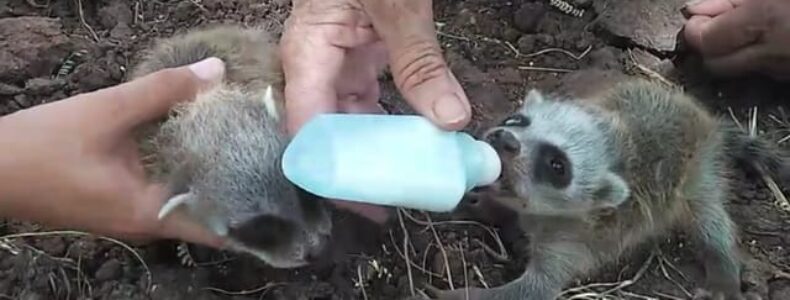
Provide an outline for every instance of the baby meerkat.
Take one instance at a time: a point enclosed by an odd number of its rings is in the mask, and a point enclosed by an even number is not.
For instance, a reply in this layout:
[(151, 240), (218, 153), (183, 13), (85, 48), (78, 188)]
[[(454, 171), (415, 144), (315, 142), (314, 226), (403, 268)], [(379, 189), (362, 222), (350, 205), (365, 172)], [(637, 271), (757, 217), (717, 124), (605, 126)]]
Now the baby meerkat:
[(741, 272), (745, 264), (739, 248), (736, 227), (724, 207), (730, 194), (732, 172), (741, 167), (765, 171), (785, 183), (788, 178), (788, 164), (784, 155), (771, 145), (751, 137), (724, 119), (715, 118), (688, 95), (671, 87), (637, 79), (619, 83), (611, 89), (586, 99), (561, 101), (547, 97), (535, 90), (530, 91), (519, 111), (485, 133), (483, 137), (496, 148), (503, 160), (503, 173), (494, 199), (519, 213), (519, 224), (530, 238), (530, 261), (520, 278), (496, 288), (446, 291), (437, 292), (440, 299), (468, 299), (509, 300), (521, 299), (542, 300), (555, 299), (572, 279), (590, 274), (605, 264), (610, 263), (651, 239), (658, 238), (676, 228), (684, 229), (697, 241), (707, 276), (706, 288), (699, 290), (697, 297), (704, 299), (746, 299), (759, 296), (741, 291)]
[(198, 94), (194, 100), (174, 107), (170, 117), (141, 131), (142, 152), (153, 159), (147, 166), (148, 174), (170, 186), (171, 197), (161, 209), (159, 217), (163, 218), (178, 209), (183, 209), (186, 214), (219, 236), (227, 237), (230, 249), (256, 256), (274, 267), (289, 268), (304, 266), (320, 255), (327, 247), (332, 225), (330, 213), (324, 203), (287, 181), (280, 168), (280, 160), (288, 139), (281, 122), (283, 79), (276, 44), (265, 29), (224, 25), (196, 30), (162, 40), (153, 46), (133, 72), (133, 79), (162, 69), (187, 65), (213, 56), (222, 59), (226, 66), (225, 81), (218, 86)]

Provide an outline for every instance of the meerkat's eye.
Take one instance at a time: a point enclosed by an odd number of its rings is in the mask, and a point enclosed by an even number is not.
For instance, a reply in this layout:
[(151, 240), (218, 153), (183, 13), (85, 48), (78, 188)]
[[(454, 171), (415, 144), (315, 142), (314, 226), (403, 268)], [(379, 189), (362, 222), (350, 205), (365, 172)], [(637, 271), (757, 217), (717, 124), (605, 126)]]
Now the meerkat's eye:
[(551, 159), (550, 163), (551, 167), (557, 175), (562, 176), (565, 174), (565, 165), (563, 161), (559, 158), (555, 157), (556, 158)]
[(573, 176), (572, 165), (567, 153), (558, 147), (548, 143), (541, 143), (536, 146), (535, 157), (535, 164), (533, 168), (534, 179), (538, 182), (548, 184), (558, 189), (565, 188), (570, 185)]
[(527, 127), (530, 125), (531, 121), (527, 116), (521, 114), (518, 114), (511, 116), (504, 120), (500, 125), (501, 126), (516, 127)]

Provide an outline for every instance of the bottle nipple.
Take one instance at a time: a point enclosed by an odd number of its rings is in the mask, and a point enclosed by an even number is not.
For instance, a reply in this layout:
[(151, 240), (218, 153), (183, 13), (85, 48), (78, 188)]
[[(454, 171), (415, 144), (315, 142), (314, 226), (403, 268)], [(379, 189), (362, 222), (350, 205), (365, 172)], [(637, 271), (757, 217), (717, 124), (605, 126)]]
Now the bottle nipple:
[(478, 147), (481, 158), (479, 172), (479, 176), (476, 182), (473, 182), (474, 186), (483, 186), (492, 184), (501, 176), (501, 160), (499, 156), (492, 146), (482, 141), (475, 141), (476, 146)]

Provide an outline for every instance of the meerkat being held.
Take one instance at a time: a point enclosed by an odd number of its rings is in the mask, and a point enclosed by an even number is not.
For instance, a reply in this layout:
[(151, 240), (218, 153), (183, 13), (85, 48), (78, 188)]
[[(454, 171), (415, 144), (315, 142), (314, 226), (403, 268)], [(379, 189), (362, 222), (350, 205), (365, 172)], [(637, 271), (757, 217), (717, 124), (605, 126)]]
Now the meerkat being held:
[(186, 65), (211, 57), (217, 57), (225, 61), (226, 73), (224, 82), (218, 86), (198, 94), (194, 100), (175, 107), (168, 118), (141, 132), (142, 152), (153, 158), (147, 169), (151, 176), (166, 183), (171, 189), (171, 197), (160, 210), (160, 219), (179, 209), (219, 236), (227, 237), (230, 249), (254, 255), (275, 267), (284, 268), (300, 267), (309, 263), (326, 249), (332, 227), (330, 214), (324, 203), (288, 182), (279, 167), (282, 153), (288, 141), (281, 119), (283, 79), (276, 44), (268, 32), (260, 28), (250, 28), (225, 25), (195, 30), (159, 41), (148, 52), (130, 78), (136, 78), (162, 69)]
[(706, 287), (699, 297), (717, 299), (744, 299), (756, 296), (741, 291), (742, 254), (739, 250), (736, 227), (723, 206), (731, 193), (731, 172), (740, 167), (763, 170), (786, 183), (789, 173), (787, 159), (769, 144), (750, 137), (731, 124), (708, 113), (691, 97), (676, 89), (642, 80), (628, 80), (588, 99), (562, 101), (551, 99), (535, 90), (529, 92), (521, 109), (499, 125), (487, 131), (484, 136), (503, 157), (503, 173), (494, 199), (519, 213), (520, 225), (530, 238), (530, 261), (521, 277), (502, 286), (489, 289), (475, 289), (438, 292), (440, 299), (465, 299), (468, 292), (470, 299), (501, 300), (529, 299), (534, 300), (555, 299), (566, 285), (579, 276), (590, 275), (604, 265), (614, 261), (643, 243), (669, 233), (671, 229), (683, 229), (695, 239), (707, 276)]

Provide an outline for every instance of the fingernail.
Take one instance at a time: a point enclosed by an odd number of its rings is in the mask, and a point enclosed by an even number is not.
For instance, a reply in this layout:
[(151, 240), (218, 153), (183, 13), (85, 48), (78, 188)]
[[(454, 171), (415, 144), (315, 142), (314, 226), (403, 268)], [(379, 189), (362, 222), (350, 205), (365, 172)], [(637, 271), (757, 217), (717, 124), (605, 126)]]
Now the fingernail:
[(442, 121), (443, 123), (450, 124), (457, 123), (463, 120), (467, 117), (467, 112), (462, 103), (460, 99), (455, 95), (451, 94), (442, 97), (434, 103), (433, 111), (438, 120)]
[(697, 4), (703, 1), (706, 1), (704, 0), (693, 0), (686, 2), (684, 5), (684, 7), (692, 6)]
[(219, 81), (223, 77), (225, 70), (225, 66), (223, 61), (215, 57), (211, 57), (189, 65), (189, 69), (199, 78), (205, 81), (212, 82)]
[(704, 0), (692, 0), (687, 2), (680, 8), (680, 10), (681, 14), (687, 19), (691, 17), (691, 14), (688, 10), (689, 7), (700, 3), (701, 2), (706, 1)]

